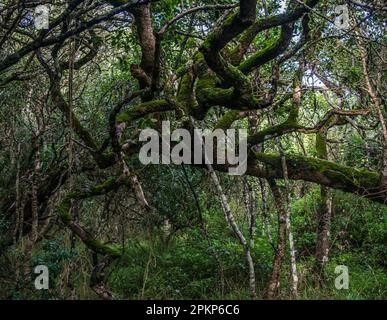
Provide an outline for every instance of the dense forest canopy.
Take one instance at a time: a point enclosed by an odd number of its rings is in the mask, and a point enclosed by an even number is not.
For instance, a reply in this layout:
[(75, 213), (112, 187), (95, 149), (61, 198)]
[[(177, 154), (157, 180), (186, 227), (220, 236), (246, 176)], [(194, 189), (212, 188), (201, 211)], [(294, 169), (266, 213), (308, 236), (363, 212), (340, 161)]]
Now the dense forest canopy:
[[(287, 0), (89, 0), (0, 0), (0, 298), (92, 298), (112, 299), (117, 298), (386, 298), (387, 131), (386, 124), (386, 52), (385, 15), (387, 8), (384, 1)], [(164, 121), (169, 121), (172, 129), (247, 129), (247, 169), (244, 175), (228, 175), (231, 163), (145, 165), (138, 159), (143, 142), (138, 137), (146, 127), (161, 132)], [(347, 291), (334, 288), (335, 267), (339, 265), (349, 266), (351, 284)], [(37, 291), (34, 287), (34, 267), (45, 264), (49, 271), (50, 289)]]

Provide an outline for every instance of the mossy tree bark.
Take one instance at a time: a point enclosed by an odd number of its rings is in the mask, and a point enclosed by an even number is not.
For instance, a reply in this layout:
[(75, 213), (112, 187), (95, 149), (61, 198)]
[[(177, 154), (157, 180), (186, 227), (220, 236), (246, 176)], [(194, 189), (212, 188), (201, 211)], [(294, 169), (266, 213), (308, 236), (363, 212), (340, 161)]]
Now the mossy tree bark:
[[(329, 188), (324, 186), (320, 186), (320, 198), (318, 206), (317, 213), (316, 250), (315, 256), (320, 270), (323, 268), (324, 264), (328, 261), (330, 228), (332, 211), (332, 196)], [(316, 149), (318, 157), (324, 159), (328, 159), (328, 153), (326, 143), (326, 132), (316, 134)]]
[(273, 299), (279, 294), (280, 281), (281, 267), (282, 265), (286, 247), (286, 215), (285, 204), (282, 196), (277, 184), (274, 179), (267, 179), (275, 202), (275, 206), (278, 214), (278, 224), (277, 239), (277, 243), (274, 260), (273, 259), (272, 272), (271, 277), (265, 292), (264, 299)]

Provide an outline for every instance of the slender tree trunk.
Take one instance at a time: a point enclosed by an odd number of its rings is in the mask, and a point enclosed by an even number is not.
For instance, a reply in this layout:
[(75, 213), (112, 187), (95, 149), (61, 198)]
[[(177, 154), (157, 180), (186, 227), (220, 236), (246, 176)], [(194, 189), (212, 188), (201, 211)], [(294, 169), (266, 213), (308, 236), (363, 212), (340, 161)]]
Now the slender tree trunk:
[[(289, 243), (290, 259), (291, 266), (292, 286), (292, 293), (294, 297), (298, 297), (298, 276), (296, 260), (296, 253), (292, 230), (291, 223), (291, 215), (292, 211), (291, 204), (290, 187), (288, 175), (288, 169), (285, 156), (283, 147), (279, 138), (277, 141), (281, 158), (281, 165), (284, 179), (284, 183), (286, 196), (286, 228), (288, 236)], [(302, 95), (301, 84), (302, 86), (302, 77), (304, 73), (305, 61), (301, 59), (299, 62), (299, 68), (295, 78), (293, 80), (293, 102), (292, 109), (289, 113), (289, 119), (297, 119), (301, 103)]]
[(251, 254), (250, 247), (238, 226), (233, 215), (226, 196), (224, 193), (217, 175), (213, 169), (212, 164), (207, 164), (207, 167), (213, 182), (216, 187), (218, 195), (220, 199), (222, 208), (225, 215), (226, 220), (236, 236), (243, 247), (245, 252), (247, 264), (249, 269), (249, 283), (251, 298), (256, 300), (256, 287), (255, 272), (254, 263)]
[[(317, 212), (317, 229), (316, 250), (316, 254), (315, 254), (320, 272), (328, 260), (329, 246), (329, 240), (331, 219), (332, 205), (331, 193), (328, 187), (320, 186), (320, 201)], [(316, 134), (316, 146), (317, 156), (323, 159), (327, 159), (328, 157), (326, 145), (326, 133), (320, 133)]]
[(254, 247), (254, 237), (256, 229), (256, 209), (254, 203), (255, 205), (254, 193), (246, 177), (245, 176), (242, 180), (244, 192), (245, 205), (246, 211), (248, 218), (249, 233), (250, 247)]
[(103, 300), (114, 300), (114, 298), (113, 294), (107, 287), (105, 283), (106, 277), (105, 272), (105, 268), (110, 265), (109, 261), (104, 261), (100, 262), (99, 263), (97, 254), (93, 254), (93, 268), (90, 279), (90, 286), (93, 291)]
[(275, 298), (278, 294), (279, 289), (280, 285), (280, 275), (283, 258), (285, 253), (286, 239), (286, 216), (285, 205), (283, 199), (276, 183), (274, 179), (269, 179), (268, 181), (274, 198), (275, 204), (278, 214), (278, 241), (276, 249), (275, 257), (273, 262), (272, 273), (271, 277), (264, 296), (265, 299), (271, 299)]
[(317, 229), (316, 252), (316, 259), (319, 265), (320, 269), (323, 268), (324, 264), (328, 261), (329, 247), (329, 241), (331, 218), (332, 207), (331, 194), (329, 188), (324, 187), (320, 187), (320, 204), (318, 208), (317, 215)]
[(21, 205), (21, 201), (20, 182), (20, 142), (17, 147), (17, 162), (15, 188), (15, 215), (16, 213), (15, 222), (15, 226), (13, 234), (13, 240), (16, 245), (18, 232), (22, 234), (22, 230), (23, 226), (20, 224), (22, 217), (21, 217), (23, 213)]
[(31, 176), (31, 228), (27, 242), (25, 250), (24, 269), (24, 277), (28, 284), (30, 279), (31, 273), (30, 263), (32, 255), (32, 251), (38, 237), (38, 218), (39, 220), (38, 211), (38, 201), (37, 196), (38, 174), (40, 170), (40, 159), (39, 150), (37, 150), (35, 156), (35, 160), (34, 171)]
[(261, 191), (262, 211), (263, 220), (265, 228), (269, 241), (270, 244), (273, 245), (273, 240), (272, 236), (270, 223), (267, 205), (266, 200), (266, 192), (265, 183), (263, 179), (259, 178), (259, 180)]
[[(252, 299), (256, 299), (256, 288), (255, 269), (253, 259), (252, 259), (250, 247), (244, 236), (240, 230), (236, 222), (232, 212), (226, 196), (223, 190), (218, 177), (212, 166), (209, 162), (205, 150), (203, 154), (204, 156), (206, 165), (211, 178), (216, 188), (226, 220), (228, 224), (239, 241), (243, 247), (245, 252), (247, 264), (249, 269), (249, 282), (250, 294)], [(194, 120), (191, 116), (191, 124), (193, 128), (195, 127)]]
[[(296, 261), (296, 253), (293, 236), (291, 224), (291, 202), (289, 190), (289, 186), (288, 173), (285, 156), (282, 154), (281, 156), (282, 168), (284, 175), (284, 179), (286, 194), (286, 200), (287, 204), (286, 209), (286, 227), (288, 235), (291, 262), (292, 288), (292, 292), (295, 297), (299, 296), (298, 295), (298, 275)], [(281, 154), (282, 152), (282, 146), (281, 148)]]

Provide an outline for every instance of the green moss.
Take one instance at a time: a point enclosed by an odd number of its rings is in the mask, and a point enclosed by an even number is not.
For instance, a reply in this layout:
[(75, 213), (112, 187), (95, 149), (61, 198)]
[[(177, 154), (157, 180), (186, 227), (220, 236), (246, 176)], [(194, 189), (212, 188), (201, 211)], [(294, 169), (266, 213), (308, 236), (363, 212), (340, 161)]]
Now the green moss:
[(177, 77), (181, 77), (185, 75), (187, 72), (187, 68), (186, 66), (183, 66), (179, 67), (176, 71), (176, 73)]
[(113, 176), (114, 177), (110, 177), (100, 184), (94, 187), (92, 191), (93, 194), (99, 194), (106, 190), (107, 190), (113, 186), (117, 180), (117, 178)]
[(252, 70), (264, 64), (277, 56), (285, 50), (288, 46), (290, 42), (292, 35), (293, 31), (293, 27), (290, 25), (283, 25), (281, 28), (281, 32), (278, 40), (271, 38), (268, 43), (263, 50), (259, 51), (248, 58), (240, 64), (239, 68), (244, 74), (248, 74)]
[[(356, 193), (362, 193), (366, 190), (370, 190), (378, 188), (379, 186), (380, 175), (378, 173), (363, 169), (358, 169), (341, 165), (336, 163), (325, 160), (294, 155), (286, 155), (287, 165), (289, 170), (290, 178), (294, 177), (298, 178), (302, 176), (304, 180), (320, 183), (327, 184), (334, 188)], [(275, 170), (282, 174), (281, 159), (279, 155), (263, 153), (255, 153), (256, 159), (270, 166)]]
[(216, 87), (217, 82), (215, 77), (208, 75), (207, 76), (199, 78), (199, 79), (196, 84), (196, 98), (199, 104), (205, 107), (208, 107), (212, 105), (211, 99), (213, 101), (216, 95), (217, 95), (216, 91), (218, 91), (219, 92)]
[(70, 213), (71, 203), (72, 199), (74, 199), (78, 197), (79, 193), (79, 191), (74, 191), (67, 193), (67, 195), (65, 197), (60, 203), (58, 207), (58, 212), (61, 219), (65, 224), (69, 223), (71, 221), (72, 217)]
[(316, 136), (316, 147), (317, 157), (324, 159), (327, 159), (327, 150), (326, 141), (324, 135), (321, 133), (317, 133)]
[(251, 56), (245, 60), (240, 64), (239, 68), (242, 72), (246, 74), (247, 73), (257, 65), (260, 64), (264, 57), (265, 57), (272, 51), (276, 48), (277, 44), (280, 40), (281, 39), (270, 38), (272, 39), (267, 40), (267, 43), (264, 49), (261, 50)]
[[(206, 38), (206, 39), (201, 46), (203, 50), (207, 51), (211, 50), (212, 51), (218, 51), (217, 45), (216, 44), (220, 34), (220, 30), (216, 29), (215, 30), (215, 31), (209, 34)], [(229, 29), (233, 27), (233, 25), (237, 25), (241, 23), (239, 16), (239, 9), (238, 11), (228, 16), (225, 20), (222, 25), (222, 29), (225, 30)]]
[(120, 114), (116, 117), (118, 123), (128, 123), (130, 118), (129, 114), (128, 112), (124, 112)]
[(147, 102), (142, 103), (127, 110), (127, 111), (123, 112), (117, 116), (117, 122), (120, 123), (124, 123), (122, 122), (128, 123), (133, 120), (137, 118), (151, 113), (163, 111), (166, 111), (172, 108), (167, 100), (162, 99), (160, 100), (154, 100)]
[(238, 119), (238, 116), (240, 112), (239, 110), (228, 110), (218, 122), (215, 126), (215, 129), (221, 129), (225, 130), (231, 127), (232, 123)]
[(288, 132), (292, 131), (300, 127), (297, 123), (297, 121), (292, 119), (288, 119), (288, 120), (279, 125), (262, 130), (253, 135), (248, 138), (248, 143), (254, 145), (260, 143), (272, 137), (276, 137)]
[[(271, 25), (281, 25), (282, 20), (280, 16), (273, 15), (273, 16), (266, 17), (255, 21), (241, 36), (240, 39), (240, 43), (250, 43), (256, 36), (258, 32), (267, 28), (266, 26)], [(233, 51), (233, 52), (238, 50), (236, 47)]]
[(220, 54), (218, 58), (221, 63), (221, 67), (223, 70), (223, 72), (227, 78), (227, 79), (224, 80), (230, 81), (229, 85), (234, 85), (234, 86), (237, 90), (241, 90), (245, 88), (248, 88), (250, 82), (252, 81), (249, 81), (248, 77), (243, 74), (238, 68), (226, 62)]
[(198, 51), (194, 56), (193, 59), (193, 68), (196, 75), (200, 77), (207, 75), (208, 71), (208, 67), (205, 61), (204, 57), (202, 53)]
[(197, 52), (193, 57), (193, 60), (194, 64), (204, 63), (205, 62), (203, 54), (201, 52)]
[(189, 109), (190, 111), (195, 103), (194, 98), (193, 88), (194, 86), (194, 80), (195, 82), (194, 76), (192, 72), (187, 70), (185, 74), (183, 76), (179, 84), (179, 88), (177, 97), (177, 101), (182, 105), (183, 109), (183, 113), (187, 113)]
[(59, 215), (64, 224), (68, 224), (71, 220), (72, 218), (70, 212), (70, 200), (64, 200), (66, 201), (62, 201), (58, 207), (58, 208)]
[(122, 250), (122, 246), (110, 245), (105, 244), (99, 240), (93, 239), (87, 239), (87, 240), (83, 242), (85, 243), (87, 247), (91, 249), (95, 252), (100, 254), (107, 255), (113, 258), (118, 258), (121, 256)]

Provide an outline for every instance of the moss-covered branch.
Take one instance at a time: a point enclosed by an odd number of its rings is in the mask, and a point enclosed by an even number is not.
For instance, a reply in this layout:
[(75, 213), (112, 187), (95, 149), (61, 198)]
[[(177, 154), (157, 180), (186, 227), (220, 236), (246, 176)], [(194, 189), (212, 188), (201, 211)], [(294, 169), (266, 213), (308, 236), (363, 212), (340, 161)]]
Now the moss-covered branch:
[(100, 153), (98, 150), (98, 146), (89, 132), (80, 122), (68, 104), (63, 97), (61, 92), (59, 79), (55, 77), (51, 77), (51, 95), (53, 103), (56, 105), (66, 118), (67, 122), (72, 124), (72, 128), (77, 135), (81, 138), (83, 142), (89, 150), (93, 158), (100, 168), (107, 168), (115, 163), (115, 159), (114, 154), (110, 153)]
[(229, 55), (230, 59), (234, 65), (238, 65), (245, 54), (250, 45), (253, 41), (257, 34), (265, 30), (294, 22), (301, 17), (304, 13), (309, 11), (308, 7), (313, 8), (318, 2), (318, 0), (310, 0), (306, 2), (306, 6), (300, 4), (295, 8), (293, 10), (290, 8), (284, 13), (277, 15), (267, 17), (256, 20), (240, 37), (238, 43), (231, 51)]
[(72, 201), (76, 200), (80, 200), (104, 194), (116, 189), (127, 181), (125, 179), (114, 177), (110, 177), (99, 185), (87, 190), (75, 190), (68, 193), (60, 203), (57, 210), (62, 222), (76, 235), (80, 238), (83, 243), (90, 249), (96, 253), (108, 256), (112, 258), (119, 258), (122, 254), (122, 246), (110, 244), (105, 244), (101, 241), (97, 239), (84, 227), (72, 218), (70, 211)]
[[(383, 190), (380, 186), (380, 174), (375, 172), (364, 169), (358, 169), (338, 164), (327, 160), (312, 158), (296, 155), (287, 154), (286, 157), (289, 178), (295, 180), (300, 180), (312, 182), (336, 189), (357, 194), (378, 202), (385, 203), (387, 200), (387, 190)], [(249, 165), (247, 171), (248, 174), (261, 177), (283, 178), (280, 155), (276, 154), (253, 153), (250, 158)], [(261, 167), (260, 163), (265, 165)]]
[(239, 70), (246, 74), (250, 73), (253, 70), (259, 67), (278, 56), (286, 50), (290, 43), (292, 37), (294, 25), (285, 25), (282, 26), (280, 35), (278, 40), (271, 40), (264, 49), (254, 54), (242, 62), (239, 66)]
[(241, 112), (238, 110), (229, 110), (221, 117), (215, 126), (214, 130), (215, 129), (221, 129), (225, 130), (230, 128), (233, 123), (234, 122), (239, 119), (241, 118)]
[(136, 119), (152, 113), (167, 111), (174, 110), (174, 106), (170, 102), (165, 99), (159, 100), (154, 100), (147, 102), (145, 102), (130, 108), (127, 110), (121, 113), (117, 116), (117, 123), (129, 123)]

